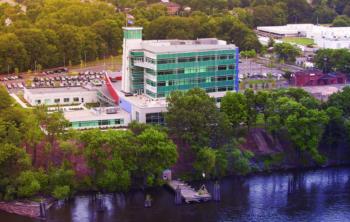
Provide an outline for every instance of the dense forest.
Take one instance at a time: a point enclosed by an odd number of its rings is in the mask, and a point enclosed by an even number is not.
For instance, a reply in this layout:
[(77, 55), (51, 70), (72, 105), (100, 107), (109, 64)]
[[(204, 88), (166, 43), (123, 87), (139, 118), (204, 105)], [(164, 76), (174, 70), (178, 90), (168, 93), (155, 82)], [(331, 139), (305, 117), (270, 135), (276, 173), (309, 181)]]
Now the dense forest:
[(191, 7), (191, 11), (181, 11), (175, 16), (168, 15), (166, 7), (154, 0), (150, 1), (126, 0), (94, 1), (64, 0), (17, 0), (26, 7), (25, 13), (20, 6), (12, 6), (5, 4), (0, 4), (0, 73), (15, 72), (22, 72), (30, 70), (77, 64), (120, 54), (122, 42), (122, 27), (125, 23), (126, 14), (125, 10), (134, 17), (134, 25), (144, 26), (144, 39), (166, 39), (170, 38), (189, 39), (204, 37), (216, 37), (237, 45), (242, 50), (249, 50), (253, 49), (259, 53), (261, 46), (252, 28), (261, 25), (279, 25), (298, 22), (330, 23), (334, 21), (334, 25), (341, 26), (350, 25), (350, 3), (345, 0), (315, 0), (310, 4), (305, 0), (176, 0), (182, 7)]

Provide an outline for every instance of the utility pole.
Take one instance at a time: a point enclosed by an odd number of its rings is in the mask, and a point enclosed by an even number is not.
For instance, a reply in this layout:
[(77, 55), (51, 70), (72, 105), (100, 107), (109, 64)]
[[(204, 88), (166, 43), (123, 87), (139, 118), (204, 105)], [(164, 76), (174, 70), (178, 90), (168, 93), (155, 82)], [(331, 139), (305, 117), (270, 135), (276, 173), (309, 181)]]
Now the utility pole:
[(328, 58), (326, 57), (324, 57), (324, 63), (323, 72), (326, 73), (327, 71), (327, 66)]
[(84, 55), (85, 63), (85, 68), (86, 66), (86, 51), (84, 51)]

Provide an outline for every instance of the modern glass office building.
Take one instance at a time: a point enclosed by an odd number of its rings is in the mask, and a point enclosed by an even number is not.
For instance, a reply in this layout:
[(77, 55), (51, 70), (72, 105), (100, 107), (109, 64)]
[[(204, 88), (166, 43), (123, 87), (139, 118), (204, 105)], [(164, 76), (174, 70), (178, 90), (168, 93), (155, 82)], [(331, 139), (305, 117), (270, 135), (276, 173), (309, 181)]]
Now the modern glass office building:
[(236, 46), (217, 39), (179, 40), (153, 40), (143, 41), (141, 37), (142, 32), (142, 28), (128, 27), (124, 29), (123, 81), (123, 91), (133, 93), (144, 94), (153, 99), (167, 97), (173, 90), (187, 90), (197, 87), (204, 89), (209, 93), (231, 91), (238, 90), (238, 77), (239, 51)]

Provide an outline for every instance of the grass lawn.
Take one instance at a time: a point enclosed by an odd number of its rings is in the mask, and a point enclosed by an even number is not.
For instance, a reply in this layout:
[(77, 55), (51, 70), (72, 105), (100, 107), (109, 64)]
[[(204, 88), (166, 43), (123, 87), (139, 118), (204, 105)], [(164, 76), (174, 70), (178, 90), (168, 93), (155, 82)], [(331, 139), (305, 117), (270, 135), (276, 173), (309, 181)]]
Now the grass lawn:
[(315, 44), (313, 39), (306, 38), (292, 37), (287, 37), (282, 39), (283, 41), (289, 43), (293, 43), (306, 46)]

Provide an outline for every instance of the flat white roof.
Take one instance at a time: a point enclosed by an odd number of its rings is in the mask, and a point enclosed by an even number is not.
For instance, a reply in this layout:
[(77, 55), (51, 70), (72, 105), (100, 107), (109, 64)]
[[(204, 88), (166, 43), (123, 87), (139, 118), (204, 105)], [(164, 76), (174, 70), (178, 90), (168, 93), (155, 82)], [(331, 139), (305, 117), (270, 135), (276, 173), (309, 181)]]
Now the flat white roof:
[(150, 52), (157, 53), (168, 53), (170, 54), (175, 53), (198, 52), (204, 51), (225, 50), (235, 50), (237, 47), (233, 44), (227, 44), (226, 41), (215, 39), (217, 38), (206, 38), (208, 39), (188, 40), (150, 40), (141, 42), (142, 49)]
[(95, 91), (96, 89), (97, 88), (92, 88), (76, 87), (64, 87), (62, 88), (29, 88), (25, 89), (32, 94), (49, 94), (66, 93), (73, 93), (91, 91)]
[(130, 118), (130, 115), (125, 111), (119, 108), (116, 114), (107, 114), (106, 111), (107, 107), (105, 107), (100, 110), (102, 111), (96, 110), (87, 110), (69, 111), (65, 111), (64, 114), (65, 118), (71, 122), (86, 121), (108, 120), (115, 119), (126, 119)]

